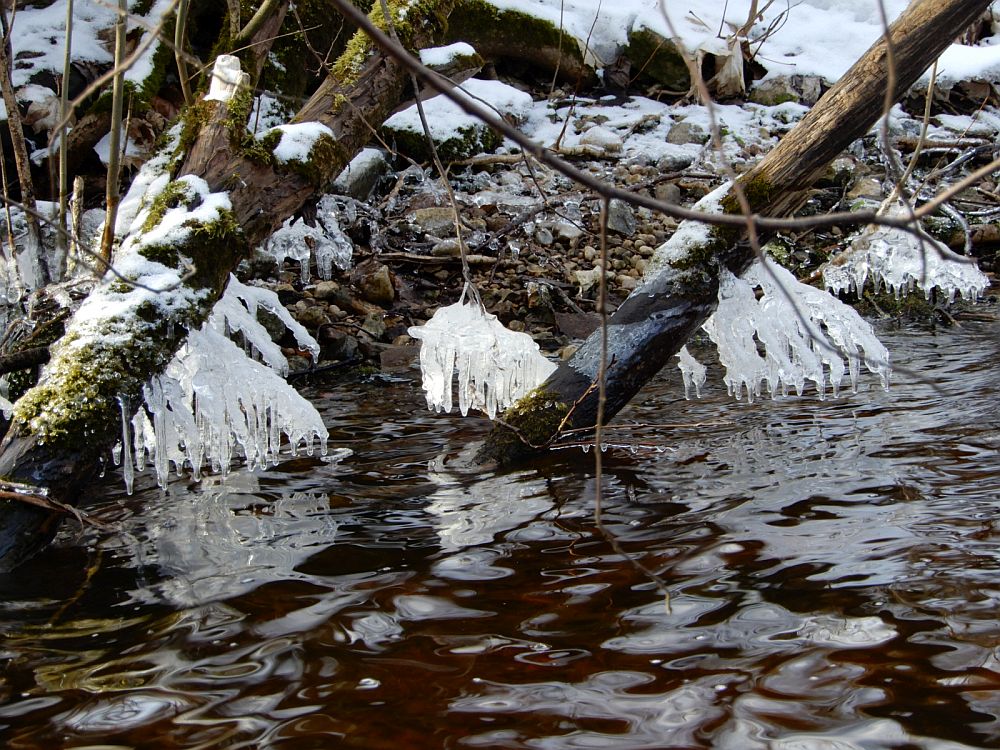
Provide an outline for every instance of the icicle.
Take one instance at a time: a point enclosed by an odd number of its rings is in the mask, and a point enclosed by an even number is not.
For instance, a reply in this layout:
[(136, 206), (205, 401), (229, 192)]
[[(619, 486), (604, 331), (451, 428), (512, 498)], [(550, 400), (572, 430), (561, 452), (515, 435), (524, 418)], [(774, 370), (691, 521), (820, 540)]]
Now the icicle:
[(459, 407), (463, 417), (470, 408), (482, 409), (491, 418), (544, 381), (556, 367), (539, 353), (538, 345), (526, 334), (507, 330), (494, 315), (484, 312), (476, 302), (465, 302), (465, 292), (461, 299), (453, 305), (440, 308), (426, 324), (409, 328), (409, 335), (421, 341), (420, 360), (423, 386), (429, 408), (438, 411), (450, 412), (452, 407), (452, 381), (457, 374)]
[[(888, 387), (890, 371), (888, 352), (878, 340), (869, 324), (852, 309), (829, 294), (798, 282), (790, 272), (773, 262), (754, 263), (741, 280), (725, 271), (720, 275), (719, 306), (704, 327), (719, 350), (720, 360), (726, 369), (725, 381), (731, 393), (739, 399), (745, 386), (750, 401), (761, 393), (761, 386), (766, 381), (770, 395), (787, 394), (792, 387), (801, 395), (807, 381), (812, 381), (822, 399), (829, 384), (837, 396), (845, 370), (845, 358), (852, 385), (856, 389), (861, 362)], [(757, 300), (754, 287), (760, 287), (764, 294)], [(758, 342), (764, 345), (764, 357), (758, 352)]]
[[(178, 472), (187, 465), (197, 479), (206, 460), (214, 470), (226, 474), (237, 451), (251, 468), (268, 466), (278, 460), (282, 439), (287, 437), (293, 455), (302, 443), (310, 450), (317, 439), (324, 453), (328, 433), (314, 407), (285, 382), (278, 372), (287, 372), (287, 362), (256, 319), (257, 309), (267, 309), (287, 323), (301, 346), (318, 355), (318, 344), (288, 315), (273, 292), (244, 285), (233, 279), (203, 329), (191, 332), (186, 343), (163, 372), (144, 387), (144, 406), (131, 421), (133, 438), (125, 443), (134, 446), (136, 468), (141, 470), (148, 457), (155, 467), (159, 484), (164, 485), (172, 464)], [(252, 360), (224, 334), (239, 331), (251, 350), (264, 359), (264, 364)]]
[[(122, 424), (122, 439), (121, 443), (123, 455), (122, 457), (123, 461), (122, 466), (124, 479), (126, 486), (126, 491), (128, 495), (132, 495), (134, 482), (134, 468), (131, 451), (132, 444), (129, 427), (131, 423), (132, 411), (129, 405), (129, 399), (123, 395), (118, 398), (120, 407)], [(119, 461), (115, 456), (115, 463)]]
[[(871, 225), (852, 240), (849, 249), (823, 269), (824, 284), (835, 295), (849, 290), (861, 294), (870, 276), (877, 291), (881, 283), (897, 297), (919, 288), (928, 296), (935, 287), (951, 301), (957, 293), (965, 299), (974, 301), (989, 284), (988, 278), (980, 271), (973, 259), (958, 256), (943, 244), (929, 237), (917, 237), (913, 233), (897, 228)], [(890, 217), (905, 218), (910, 214), (902, 203), (898, 203), (885, 212)]]
[(692, 385), (695, 390), (695, 394), (697, 398), (701, 398), (701, 388), (704, 384), (706, 380), (706, 367), (691, 355), (686, 346), (683, 346), (676, 356), (679, 358), (678, 366), (682, 374), (684, 385), (686, 399), (690, 399), (690, 392)]

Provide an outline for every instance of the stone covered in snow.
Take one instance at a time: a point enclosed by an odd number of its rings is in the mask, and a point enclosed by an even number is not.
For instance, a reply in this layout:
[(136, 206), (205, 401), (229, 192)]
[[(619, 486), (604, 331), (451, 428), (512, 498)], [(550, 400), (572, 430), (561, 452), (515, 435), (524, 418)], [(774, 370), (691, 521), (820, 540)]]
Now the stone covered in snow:
[[(463, 159), (478, 153), (492, 151), (501, 145), (502, 137), (475, 117), (466, 113), (460, 106), (442, 94), (423, 102), (428, 128), (437, 148), (440, 158), (445, 162)], [(459, 95), (490, 107), (507, 121), (520, 122), (525, 120), (533, 101), (529, 94), (499, 81), (470, 79), (454, 90)], [(430, 154), (417, 108), (415, 104), (387, 119), (382, 129), (387, 139), (402, 152), (418, 161), (430, 161)]]

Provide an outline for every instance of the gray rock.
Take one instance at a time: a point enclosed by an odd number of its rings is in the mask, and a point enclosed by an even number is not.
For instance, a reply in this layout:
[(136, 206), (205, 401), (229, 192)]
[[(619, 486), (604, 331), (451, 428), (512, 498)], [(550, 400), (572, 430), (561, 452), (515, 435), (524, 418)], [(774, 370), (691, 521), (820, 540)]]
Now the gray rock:
[(452, 207), (428, 207), (414, 210), (409, 217), (410, 222), (423, 233), (432, 235), (436, 237), (444, 237), (454, 233), (454, 213)]
[(708, 141), (710, 136), (699, 126), (688, 122), (682, 121), (673, 125), (668, 132), (666, 139), (668, 143), (679, 145), (695, 144), (702, 145)]
[(321, 281), (315, 285), (313, 292), (313, 296), (316, 300), (328, 302), (339, 298), (340, 288), (339, 283), (331, 281)]
[(367, 200), (378, 180), (388, 170), (388, 163), (383, 150), (372, 148), (365, 148), (353, 159), (334, 181), (331, 187), (331, 191), (338, 194), (350, 196), (359, 200)]
[(616, 199), (609, 202), (608, 215), (608, 229), (624, 236), (631, 236), (636, 232), (637, 224), (634, 212), (631, 206), (623, 201)]
[(395, 298), (395, 290), (388, 266), (376, 263), (377, 267), (373, 272), (364, 274), (359, 281), (359, 288), (361, 295), (366, 301), (383, 306), (390, 306)]
[(361, 330), (369, 334), (373, 339), (378, 340), (382, 339), (386, 332), (386, 325), (383, 316), (377, 313), (372, 312), (367, 314), (361, 326)]

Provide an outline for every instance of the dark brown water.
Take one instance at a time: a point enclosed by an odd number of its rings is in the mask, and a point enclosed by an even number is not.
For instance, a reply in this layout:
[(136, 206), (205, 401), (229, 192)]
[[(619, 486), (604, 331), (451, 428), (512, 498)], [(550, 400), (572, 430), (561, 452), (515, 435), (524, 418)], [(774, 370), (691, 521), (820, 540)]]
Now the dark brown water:
[(112, 476), (88, 505), (115, 533), (65, 528), (54, 551), (0, 581), (0, 745), (10, 748), (336, 748), (757, 748), (804, 749), (1000, 747), (1000, 479), (997, 474), (1000, 416), (998, 324), (972, 323), (959, 330), (884, 335), (897, 363), (920, 376), (897, 372), (889, 394), (867, 379), (860, 393), (826, 401), (793, 398), (747, 406), (730, 402), (719, 382), (701, 402), (678, 401), (679, 376), (668, 372), (623, 419), (653, 425), (614, 434), (614, 441), (662, 448), (605, 452), (606, 522), (627, 550), (670, 582), (671, 603), (593, 529), (593, 455), (562, 451), (548, 464), (501, 476), (473, 476), (452, 471), (444, 461), (483, 434), (484, 421), (428, 414), (414, 380), (318, 388), (312, 394), (331, 427), (331, 447), (355, 451), (339, 463), (300, 458), (265, 472), (198, 484), (179, 478), (165, 492), (145, 484), (130, 498)]

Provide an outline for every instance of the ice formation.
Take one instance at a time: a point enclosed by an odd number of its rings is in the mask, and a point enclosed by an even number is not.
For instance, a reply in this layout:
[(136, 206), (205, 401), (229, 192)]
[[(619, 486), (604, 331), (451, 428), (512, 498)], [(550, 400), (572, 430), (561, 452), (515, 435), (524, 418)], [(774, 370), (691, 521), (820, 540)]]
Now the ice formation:
[(426, 324), (409, 328), (409, 335), (421, 341), (420, 360), (423, 386), (429, 409), (450, 412), (453, 404), (453, 376), (457, 373), (458, 383), (459, 409), (464, 417), (472, 407), (483, 410), (492, 418), (546, 379), (556, 367), (540, 353), (538, 346), (527, 334), (508, 330), (491, 314), (487, 313), (474, 301), (466, 302), (464, 293), (459, 302), (439, 309)]
[[(869, 324), (852, 309), (824, 291), (799, 283), (789, 271), (770, 261), (754, 263), (741, 279), (724, 270), (720, 276), (719, 305), (714, 315), (705, 323), (704, 328), (718, 348), (720, 361), (726, 368), (725, 381), (731, 394), (740, 399), (745, 388), (749, 402), (759, 396), (764, 381), (772, 395), (787, 394), (791, 388), (801, 395), (807, 380), (813, 382), (821, 398), (825, 395), (828, 382), (836, 396), (847, 368), (852, 388), (856, 388), (861, 363), (881, 378), (883, 386), (887, 388), (890, 372), (887, 350), (878, 340)], [(755, 287), (762, 289), (763, 296), (758, 300)], [(763, 345), (764, 355), (760, 355), (758, 344)]]
[[(196, 478), (206, 462), (216, 471), (226, 475), (233, 458), (240, 454), (251, 468), (275, 463), (285, 437), (293, 454), (303, 445), (310, 454), (317, 440), (324, 451), (328, 433), (317, 410), (280, 377), (287, 372), (287, 361), (256, 317), (258, 309), (265, 309), (280, 318), (303, 348), (318, 356), (318, 346), (301, 326), (292, 320), (272, 291), (243, 285), (231, 276), (228, 288), (203, 328), (191, 332), (187, 341), (165, 370), (143, 388), (144, 404), (130, 417), (134, 406), (123, 402), (122, 462), (127, 488), (130, 493), (135, 470), (142, 470), (148, 461), (154, 465), (159, 483), (166, 484), (171, 464), (178, 470), (187, 465)], [(246, 348), (264, 362), (253, 360), (227, 336), (238, 333)]]
[(339, 209), (336, 197), (326, 194), (318, 203), (316, 214), (316, 226), (309, 226), (300, 218), (295, 220), (289, 219), (265, 242), (264, 250), (280, 264), (289, 259), (299, 262), (302, 281), (307, 284), (310, 279), (310, 261), (315, 260), (319, 276), (324, 279), (331, 279), (334, 265), (343, 271), (350, 267), (353, 253), (353, 243), (340, 226), (338, 220)]
[[(901, 229), (873, 225), (862, 231), (852, 242), (850, 247), (838, 261), (827, 265), (823, 271), (824, 284), (834, 293), (849, 291), (862, 292), (869, 279), (877, 290), (882, 284), (898, 297), (919, 288), (928, 296), (935, 287), (951, 301), (958, 294), (973, 302), (988, 286), (988, 279), (980, 270), (973, 259), (958, 256), (943, 244), (929, 237), (919, 237)], [(904, 218), (909, 213), (903, 204), (897, 204), (886, 213), (890, 216)]]
[(690, 391), (693, 385), (697, 397), (701, 396), (701, 388), (704, 384), (706, 380), (706, 367), (695, 359), (693, 355), (692, 356), (685, 345), (676, 355), (679, 359), (678, 366), (682, 374), (685, 392), (685, 398), (690, 398)]

